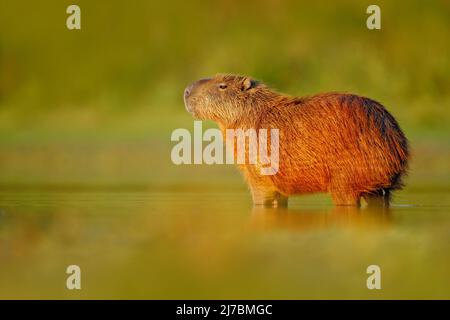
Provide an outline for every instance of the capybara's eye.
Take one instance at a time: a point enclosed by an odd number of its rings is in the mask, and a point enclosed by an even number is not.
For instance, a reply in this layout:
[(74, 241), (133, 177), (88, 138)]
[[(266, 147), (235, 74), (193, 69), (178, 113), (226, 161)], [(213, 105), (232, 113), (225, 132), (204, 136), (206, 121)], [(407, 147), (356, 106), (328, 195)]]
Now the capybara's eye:
[(223, 90), (227, 88), (227, 85), (223, 83), (222, 83), (220, 84), (219, 85), (219, 89)]

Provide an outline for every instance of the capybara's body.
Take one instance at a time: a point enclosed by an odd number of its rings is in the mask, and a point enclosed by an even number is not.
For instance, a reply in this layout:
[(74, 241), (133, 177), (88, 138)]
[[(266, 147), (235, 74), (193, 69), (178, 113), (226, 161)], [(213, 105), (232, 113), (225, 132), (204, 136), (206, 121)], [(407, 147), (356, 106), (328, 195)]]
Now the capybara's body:
[(254, 203), (275, 206), (287, 204), (287, 199), (290, 195), (320, 192), (330, 192), (335, 205), (359, 205), (361, 196), (370, 204), (389, 205), (390, 191), (401, 188), (401, 179), (407, 170), (408, 152), (408, 143), (397, 122), (382, 105), (370, 99), (351, 94), (329, 93), (301, 98), (290, 97), (274, 92), (262, 84), (246, 77), (220, 75), (213, 78), (198, 81), (186, 89), (185, 96), (186, 107), (198, 118), (215, 120), (223, 130), (228, 129), (279, 129), (279, 169), (275, 175), (262, 175), (258, 169), (258, 165), (247, 164), (239, 165), (251, 189)]

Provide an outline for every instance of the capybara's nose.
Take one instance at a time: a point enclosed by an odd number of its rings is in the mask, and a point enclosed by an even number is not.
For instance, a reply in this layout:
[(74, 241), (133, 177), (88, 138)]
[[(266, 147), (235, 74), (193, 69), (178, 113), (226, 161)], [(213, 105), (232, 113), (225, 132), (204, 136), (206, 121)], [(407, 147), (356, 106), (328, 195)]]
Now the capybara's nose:
[(184, 98), (188, 98), (190, 95), (192, 91), (192, 89), (194, 85), (195, 84), (193, 84), (189, 85), (189, 86), (185, 88), (184, 93)]
[(205, 79), (201, 79), (189, 85), (184, 91), (184, 97), (185, 99), (189, 97), (195, 89), (195, 88), (204, 83), (205, 83), (212, 79), (210, 78), (203, 78)]

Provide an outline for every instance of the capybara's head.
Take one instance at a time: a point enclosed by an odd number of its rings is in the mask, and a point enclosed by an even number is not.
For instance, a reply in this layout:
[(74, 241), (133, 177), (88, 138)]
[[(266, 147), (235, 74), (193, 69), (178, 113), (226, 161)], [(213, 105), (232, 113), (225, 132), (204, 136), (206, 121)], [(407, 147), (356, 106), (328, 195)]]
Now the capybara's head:
[(262, 104), (268, 98), (271, 91), (263, 84), (246, 76), (228, 75), (218, 75), (214, 77), (198, 80), (187, 87), (184, 92), (184, 98), (186, 109), (193, 114), (196, 118), (205, 120), (208, 119), (224, 124), (231, 123), (246, 116), (255, 108)]

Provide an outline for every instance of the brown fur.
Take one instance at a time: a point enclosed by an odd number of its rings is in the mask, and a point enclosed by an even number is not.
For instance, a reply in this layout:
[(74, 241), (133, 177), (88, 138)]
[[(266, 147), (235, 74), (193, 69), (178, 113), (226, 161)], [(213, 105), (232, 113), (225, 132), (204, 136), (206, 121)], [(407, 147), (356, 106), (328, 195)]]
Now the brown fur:
[(276, 128), (280, 129), (279, 172), (272, 176), (262, 176), (255, 165), (239, 165), (252, 191), (254, 203), (274, 206), (285, 205), (289, 195), (322, 192), (330, 192), (335, 205), (359, 205), (361, 196), (371, 205), (375, 204), (384, 206), (389, 204), (390, 192), (402, 186), (401, 178), (406, 173), (409, 154), (407, 140), (396, 121), (381, 104), (373, 100), (352, 94), (340, 93), (327, 93), (301, 98), (291, 97), (275, 92), (264, 85), (247, 77), (228, 75), (219, 75), (212, 78), (200, 80), (189, 86), (185, 92), (185, 107), (198, 118), (216, 121), (222, 129), (265, 129)]

